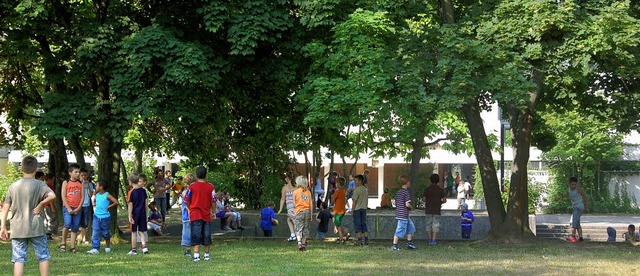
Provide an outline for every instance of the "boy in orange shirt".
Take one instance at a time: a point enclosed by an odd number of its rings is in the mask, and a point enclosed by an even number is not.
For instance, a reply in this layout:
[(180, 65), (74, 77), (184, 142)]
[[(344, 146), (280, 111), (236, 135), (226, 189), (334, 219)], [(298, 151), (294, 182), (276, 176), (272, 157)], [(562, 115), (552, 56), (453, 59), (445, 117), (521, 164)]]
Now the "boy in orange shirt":
[(332, 202), (334, 202), (334, 207), (333, 211), (334, 215), (334, 225), (336, 226), (339, 238), (337, 243), (345, 243), (347, 238), (343, 238), (345, 235), (345, 231), (342, 225), (342, 220), (346, 212), (346, 192), (344, 188), (346, 181), (344, 177), (339, 177), (337, 180), (337, 189), (334, 193), (332, 197)]
[(308, 179), (304, 176), (299, 176), (295, 178), (296, 188), (293, 193), (294, 201), (294, 216), (295, 214), (294, 226), (298, 243), (298, 247), (299, 251), (305, 251), (306, 243), (310, 230), (310, 222), (313, 217), (313, 211), (311, 199), (311, 193), (308, 189)]
[(70, 253), (76, 253), (76, 241), (80, 224), (81, 214), (84, 197), (84, 193), (83, 184), (79, 181), (80, 167), (76, 164), (69, 165), (69, 171), (70, 179), (63, 182), (62, 185), (61, 190), (63, 194), (62, 199), (63, 206), (62, 207), (64, 224), (62, 234), (62, 242), (59, 251), (62, 252), (66, 252), (67, 231), (71, 230), (71, 245)]

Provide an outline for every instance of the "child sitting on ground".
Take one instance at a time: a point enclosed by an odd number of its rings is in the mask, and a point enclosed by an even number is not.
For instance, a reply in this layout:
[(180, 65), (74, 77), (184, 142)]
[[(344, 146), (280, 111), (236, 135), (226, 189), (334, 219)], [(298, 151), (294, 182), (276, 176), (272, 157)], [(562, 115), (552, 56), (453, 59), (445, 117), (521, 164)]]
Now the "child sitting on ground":
[(624, 233), (623, 234), (623, 238), (626, 240), (624, 241), (630, 243), (633, 245), (640, 245), (640, 233), (635, 231), (635, 225), (631, 224), (628, 227), (628, 231)]
[(111, 234), (110, 233), (110, 214), (108, 209), (119, 205), (118, 200), (106, 191), (107, 183), (105, 180), (99, 180), (95, 189), (95, 210), (93, 215), (92, 230), (92, 249), (86, 252), (89, 254), (99, 254), (101, 236), (105, 241), (105, 252), (107, 253), (111, 252), (110, 243)]
[(472, 230), (472, 224), (474, 220), (474, 217), (472, 213), (468, 208), (468, 204), (466, 203), (462, 203), (461, 205), (460, 203), (461, 211), (461, 233), (462, 239), (470, 239), (470, 237)]
[(277, 225), (277, 222), (274, 211), (275, 203), (272, 201), (268, 203), (268, 207), (264, 208), (261, 212), (259, 219), (260, 223), (260, 227), (263, 231), (265, 237), (272, 237), (273, 225)]
[(150, 228), (154, 230), (157, 234), (161, 236), (165, 236), (166, 234), (162, 232), (162, 228), (166, 227), (165, 226), (165, 225), (162, 221), (162, 217), (160, 211), (158, 210), (156, 202), (154, 201), (149, 204), (149, 215), (147, 223), (148, 228)]
[[(328, 207), (326, 202), (322, 202), (322, 206), (321, 204), (322, 209), (318, 215), (317, 214), (316, 221), (319, 223), (317, 229), (317, 233), (316, 237), (322, 239), (326, 238), (326, 234), (328, 231), (328, 226), (329, 222), (333, 217), (333, 215), (327, 209)], [(344, 205), (343, 208), (344, 210)]]

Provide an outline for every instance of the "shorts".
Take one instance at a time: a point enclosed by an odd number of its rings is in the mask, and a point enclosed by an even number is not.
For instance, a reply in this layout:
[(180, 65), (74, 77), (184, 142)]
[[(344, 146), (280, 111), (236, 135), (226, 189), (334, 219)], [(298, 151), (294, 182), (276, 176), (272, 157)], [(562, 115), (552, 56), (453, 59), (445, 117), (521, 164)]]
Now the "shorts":
[(211, 233), (210, 223), (202, 220), (191, 221), (191, 245), (194, 246), (199, 245), (203, 245), (207, 246), (212, 244)]
[(191, 223), (188, 221), (183, 221), (182, 224), (182, 232), (181, 245), (184, 246), (191, 246)]
[(264, 236), (267, 237), (272, 237), (272, 230), (265, 230), (263, 229)]
[[(78, 232), (80, 224), (81, 214), (82, 213), (73, 214), (69, 214), (68, 210), (63, 205), (62, 209), (63, 213), (63, 228), (68, 228), (74, 233)], [(76, 209), (74, 208), (72, 207), (72, 209)]]
[(439, 232), (440, 220), (440, 215), (428, 214), (426, 214), (426, 231), (431, 232), (437, 233)]
[(81, 215), (79, 227), (84, 228), (88, 228), (88, 223), (90, 215), (91, 217), (90, 211), (91, 213), (91, 207), (89, 206), (83, 206), (80, 213), (79, 214)]
[(398, 219), (397, 222), (397, 227), (394, 235), (400, 238), (404, 238), (406, 235), (410, 235), (416, 232), (415, 226), (412, 220), (410, 219)]
[(464, 239), (470, 239), (471, 231), (472, 233), (472, 228), (464, 229), (463, 227), (461, 230), (461, 238)]
[(149, 228), (156, 231), (161, 231), (161, 226), (157, 224), (152, 222), (148, 222), (147, 225), (148, 230)]
[(304, 210), (299, 213), (295, 218), (294, 222), (294, 226), (295, 232), (298, 237), (305, 237), (305, 238), (309, 236), (310, 228), (310, 211), (308, 210)]
[(47, 261), (51, 259), (46, 235), (28, 238), (12, 238), (12, 263), (26, 263), (28, 255), (28, 243), (31, 242), (35, 252), (37, 258), (39, 262)]
[(579, 229), (581, 228), (580, 219), (584, 211), (584, 207), (574, 207), (573, 209), (572, 216), (572, 220), (571, 227), (575, 229)]
[(145, 216), (141, 216), (137, 217), (135, 216), (133, 217), (134, 223), (130, 225), (131, 231), (134, 232), (138, 231), (141, 232), (146, 232), (147, 230), (147, 220)]
[(367, 223), (366, 213), (366, 209), (358, 209), (353, 212), (353, 216), (355, 232), (363, 233), (368, 231), (366, 221)]
[(342, 224), (342, 220), (344, 216), (344, 214), (335, 214), (334, 217), (334, 225), (337, 226), (341, 226)]
[(112, 236), (110, 233), (110, 217), (99, 219), (94, 214), (92, 224), (92, 248), (96, 249), (100, 249), (100, 241), (102, 237), (106, 240), (110, 240)]
[(154, 202), (155, 201), (157, 206), (160, 211), (162, 217), (165, 217), (167, 214), (167, 198), (154, 198)]

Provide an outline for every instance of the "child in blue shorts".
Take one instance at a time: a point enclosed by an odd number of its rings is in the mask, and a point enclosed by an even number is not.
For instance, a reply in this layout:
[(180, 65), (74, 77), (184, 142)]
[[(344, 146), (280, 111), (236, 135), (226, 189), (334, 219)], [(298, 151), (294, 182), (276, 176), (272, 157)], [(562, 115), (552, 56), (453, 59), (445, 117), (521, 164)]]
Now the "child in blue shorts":
[[(182, 233), (181, 244), (185, 249), (185, 256), (190, 257), (191, 255), (191, 232), (189, 210), (187, 203), (183, 199), (182, 204)], [(187, 187), (182, 193), (181, 197), (184, 198), (189, 188), (189, 185), (196, 181), (196, 176), (192, 173), (190, 173), (185, 176), (184, 181)]]
[(106, 253), (111, 252), (110, 245), (110, 240), (111, 236), (110, 229), (110, 214), (108, 208), (117, 207), (119, 204), (118, 200), (107, 192), (106, 193), (107, 185), (106, 180), (100, 180), (95, 188), (96, 208), (93, 215), (92, 228), (92, 249), (86, 252), (89, 254), (99, 254), (100, 242), (101, 238), (104, 238), (106, 243), (105, 250)]
[(24, 272), (24, 264), (27, 260), (27, 253), (28, 243), (32, 244), (39, 263), (40, 275), (49, 275), (49, 263), (50, 255), (44, 223), (44, 216), (40, 215), (46, 204), (52, 202), (55, 197), (55, 193), (43, 182), (35, 179), (35, 174), (38, 163), (36, 158), (32, 156), (26, 156), (22, 161), (21, 169), (23, 173), (23, 178), (11, 184), (6, 193), (2, 209), (2, 218), (0, 232), (0, 238), (5, 241), (8, 237), (6, 225), (9, 210), (12, 210), (11, 227), (12, 251), (12, 261), (14, 264), (14, 275), (22, 275)]

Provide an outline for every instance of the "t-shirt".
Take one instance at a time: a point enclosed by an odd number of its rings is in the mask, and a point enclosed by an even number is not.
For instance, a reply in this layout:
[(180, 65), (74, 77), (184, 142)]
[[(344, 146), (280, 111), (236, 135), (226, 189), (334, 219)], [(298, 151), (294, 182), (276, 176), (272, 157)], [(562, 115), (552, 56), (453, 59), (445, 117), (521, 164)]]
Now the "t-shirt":
[(425, 205), (425, 214), (441, 215), (442, 198), (446, 198), (445, 190), (441, 188), (438, 184), (432, 184), (426, 188), (423, 193), (423, 197), (426, 198)]
[(160, 212), (158, 210), (154, 211), (153, 210), (149, 210), (149, 220), (154, 220), (158, 221), (162, 219)]
[(340, 188), (335, 191), (332, 197), (333, 197), (334, 203), (334, 209), (333, 209), (335, 214), (345, 214), (346, 212), (345, 208), (346, 204), (346, 193), (344, 189)]
[(10, 220), (11, 238), (27, 238), (44, 236), (46, 232), (44, 225), (44, 212), (33, 216), (32, 211), (52, 190), (43, 182), (33, 178), (23, 178), (11, 184), (7, 190), (4, 201), (4, 203), (10, 204), (11, 215)]
[(367, 209), (368, 205), (368, 193), (367, 188), (361, 185), (357, 187), (354, 191), (352, 199), (353, 199), (356, 204), (353, 208), (355, 210), (363, 209)]
[(466, 189), (466, 185), (459, 185), (457, 188), (457, 198), (460, 199), (464, 199), (466, 198), (466, 194), (467, 190)]
[(161, 179), (163, 180), (157, 181), (154, 184), (154, 198), (166, 198), (166, 194), (165, 190), (161, 190), (165, 188), (166, 188), (167, 183), (168, 183), (166, 179)]
[(174, 197), (178, 197), (180, 194), (184, 189), (183, 183), (179, 182), (175, 184), (174, 184), (172, 188), (173, 194)]
[(182, 207), (182, 221), (184, 222), (188, 222), (190, 221), (188, 208), (187, 203), (183, 200), (181, 205)]
[(406, 203), (411, 201), (410, 195), (408, 190), (404, 188), (401, 188), (396, 194), (395, 198), (396, 206), (396, 219), (408, 219), (409, 217), (409, 211), (407, 207), (406, 208)]
[(145, 190), (141, 188), (135, 188), (130, 191), (127, 200), (128, 203), (132, 203), (132, 216), (135, 218), (146, 218), (146, 205), (147, 195)]
[(272, 219), (275, 219), (275, 213), (273, 209), (268, 207), (263, 209), (262, 208), (261, 215), (260, 224), (260, 228), (264, 230), (272, 230), (273, 228), (272, 223)]
[(293, 192), (294, 202), (294, 215), (298, 215), (301, 212), (305, 210), (310, 210), (311, 208), (311, 195), (310, 191), (302, 189), (303, 188), (298, 188)]
[(317, 230), (319, 232), (328, 232), (328, 225), (330, 220), (333, 216), (332, 215), (329, 211), (325, 209), (320, 212), (317, 217), (320, 221), (318, 225)]
[(78, 181), (68, 180), (67, 182), (65, 194), (68, 205), (72, 208), (77, 208), (80, 204), (82, 197), (81, 190), (82, 192), (83, 187), (82, 183)]
[(190, 211), (190, 220), (191, 222), (199, 220), (203, 220), (205, 222), (211, 222), (211, 210), (212, 204), (216, 204), (215, 190), (214, 185), (208, 182), (194, 182), (188, 189), (184, 199), (187, 203), (189, 207)]
[(471, 219), (471, 221), (461, 220), (461, 229), (472, 229), (472, 224), (474, 220), (474, 217), (471, 211), (470, 210), (466, 210), (461, 213), (461, 217), (463, 218), (467, 218)]
[(88, 207), (91, 205), (91, 201), (90, 197), (89, 192), (93, 192), (95, 191), (94, 184), (90, 182), (86, 185), (87, 186), (83, 185), (84, 192), (84, 196), (83, 207)]
[(110, 201), (108, 199), (108, 192), (104, 192), (103, 194), (97, 193), (95, 195), (96, 201), (96, 205), (95, 209), (94, 214), (97, 218), (102, 219), (109, 218), (110, 214), (106, 208), (110, 205)]

